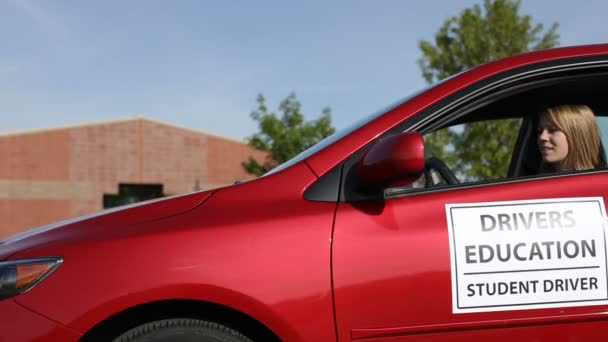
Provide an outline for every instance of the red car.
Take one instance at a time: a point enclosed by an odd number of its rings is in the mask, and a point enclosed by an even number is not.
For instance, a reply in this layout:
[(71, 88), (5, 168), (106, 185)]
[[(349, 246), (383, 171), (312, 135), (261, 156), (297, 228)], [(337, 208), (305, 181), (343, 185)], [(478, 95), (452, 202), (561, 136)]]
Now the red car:
[[(376, 341), (590, 341), (608, 335), (608, 287), (604, 197), (608, 194), (608, 173), (603, 168), (558, 173), (542, 172), (536, 115), (544, 108), (561, 104), (585, 104), (594, 110), (600, 130), (608, 129), (608, 44), (553, 49), (519, 55), (480, 66), (450, 78), (336, 134), (259, 179), (227, 187), (113, 209), (35, 229), (0, 241), (0, 341)], [(480, 134), (469, 142), (483, 152), (466, 160), (450, 157), (458, 154), (459, 145), (446, 142), (443, 155), (432, 155), (446, 136), (465, 133), (474, 125)], [(488, 156), (504, 156), (503, 168), (487, 162)], [(470, 175), (473, 165), (485, 166), (485, 171)], [(493, 128), (510, 127), (508, 131)]]

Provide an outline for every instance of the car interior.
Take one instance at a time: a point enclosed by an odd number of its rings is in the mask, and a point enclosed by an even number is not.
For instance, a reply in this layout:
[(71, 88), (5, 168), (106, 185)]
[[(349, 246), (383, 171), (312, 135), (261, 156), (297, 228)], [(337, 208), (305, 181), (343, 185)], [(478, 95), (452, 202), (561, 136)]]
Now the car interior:
[[(545, 108), (565, 104), (585, 104), (594, 111), (601, 135), (601, 151), (605, 165), (606, 157), (604, 146), (608, 138), (608, 105), (605, 92), (608, 87), (608, 72), (594, 73), (585, 75), (577, 74), (565, 75), (529, 81), (520, 85), (510, 85), (496, 91), (492, 94), (464, 105), (441, 120), (420, 130), (425, 135), (444, 129), (461, 130), (463, 126), (472, 123), (514, 119), (518, 120), (519, 131), (511, 149), (510, 163), (505, 175), (484, 179), (464, 179), (459, 173), (451, 171), (453, 165), (427, 153), (427, 166), (422, 177), (413, 184), (403, 187), (387, 189), (385, 196), (426, 189), (449, 186), (465, 183), (479, 183), (506, 178), (510, 179), (536, 176), (540, 175), (541, 157), (537, 145), (537, 117)], [(483, 140), (476, 142), (483, 145)]]
[[(520, 119), (521, 123), (517, 140), (514, 145), (510, 164), (507, 174), (507, 178), (524, 177), (538, 174), (541, 160), (536, 141), (537, 135), (537, 117), (544, 109), (561, 104), (583, 104), (588, 106), (594, 111), (600, 130), (608, 128), (608, 106), (605, 93), (608, 88), (608, 73), (589, 76), (569, 76), (535, 82), (522, 86), (518, 89), (507, 89), (496, 93), (491, 97), (465, 108), (466, 113), (439, 127), (433, 127), (428, 130), (434, 131), (444, 128), (456, 126), (474, 122), (509, 119)], [(608, 132), (602, 132), (602, 140), (605, 145), (604, 138)]]

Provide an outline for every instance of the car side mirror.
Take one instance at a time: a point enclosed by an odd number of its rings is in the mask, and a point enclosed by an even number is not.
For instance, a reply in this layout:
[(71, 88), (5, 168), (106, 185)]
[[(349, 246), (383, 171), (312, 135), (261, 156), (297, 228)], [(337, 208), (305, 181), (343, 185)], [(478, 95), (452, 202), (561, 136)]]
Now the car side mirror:
[(356, 168), (358, 177), (364, 187), (371, 190), (383, 189), (393, 184), (397, 183), (402, 186), (413, 183), (420, 175), (424, 169), (425, 162), (424, 151), (424, 143), (422, 135), (418, 132), (406, 132), (381, 139), (374, 144), (361, 158), (358, 162)]

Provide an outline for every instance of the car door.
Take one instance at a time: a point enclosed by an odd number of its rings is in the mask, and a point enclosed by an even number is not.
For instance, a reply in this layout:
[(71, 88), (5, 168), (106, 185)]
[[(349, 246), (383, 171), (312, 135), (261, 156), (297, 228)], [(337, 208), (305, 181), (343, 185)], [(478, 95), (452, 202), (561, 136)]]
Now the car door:
[[(339, 341), (486, 341), (511, 341), (515, 339), (530, 341), (589, 341), (608, 334), (608, 284), (604, 200), (608, 194), (608, 170), (603, 169), (539, 175), (539, 154), (533, 125), (534, 113), (552, 103), (585, 103), (599, 109), (608, 108), (602, 94), (608, 79), (603, 74), (598, 77), (569, 78), (565, 77), (546, 78), (528, 88), (522, 82), (519, 93), (510, 92), (516, 87), (507, 87), (497, 100), (486, 97), (470, 105), (470, 112), (448, 114), (431, 129), (423, 133), (434, 133), (453, 117), (453, 132), (458, 132), (467, 121), (488, 117), (508, 119), (519, 118), (523, 124), (513, 148), (511, 165), (484, 180), (465, 174), (475, 160), (459, 161), (461, 168), (455, 172), (463, 183), (445, 186), (440, 182), (416, 182), (409, 188), (386, 190), (383, 198), (348, 195), (356, 183), (355, 164), (362, 153), (356, 154), (344, 166), (343, 197), (336, 210), (332, 250), (332, 267), (336, 321)], [(497, 149), (490, 141), (472, 140), (476, 144)], [(457, 153), (450, 144), (447, 152)]]
[[(391, 341), (437, 341), (508, 340), (521, 339), (539, 341), (578, 341), (593, 340), (608, 333), (604, 301), (587, 301), (583, 290), (573, 290), (559, 298), (578, 300), (577, 306), (565, 307), (570, 303), (556, 304), (554, 298), (540, 298), (539, 302), (546, 301), (554, 303), (530, 305), (513, 303), (479, 310), (454, 312), (453, 275), (446, 205), (451, 204), (467, 205), (483, 203), (487, 206), (497, 202), (514, 201), (540, 201), (549, 203), (547, 208), (561, 209), (576, 205), (575, 199), (604, 198), (608, 188), (608, 175), (604, 172), (585, 173), (478, 186), (465, 186), (448, 190), (422, 192), (363, 203), (341, 203), (337, 210), (334, 235), (333, 267), (337, 324), (340, 341), (374, 340)], [(578, 271), (581, 278), (591, 274), (601, 282), (600, 300), (606, 296), (605, 261), (597, 273), (595, 269)], [(567, 278), (575, 273), (562, 271), (549, 271), (549, 278)], [(598, 256), (605, 259), (605, 242), (601, 239), (596, 247)], [(483, 282), (487, 275), (477, 276), (478, 282)], [(555, 232), (547, 231), (546, 238), (550, 239)], [(487, 304), (497, 304), (493, 298), (488, 298)], [(573, 200), (565, 204), (559, 202), (564, 198)], [(518, 273), (532, 279), (531, 273)], [(525, 241), (527, 236), (525, 232), (519, 236)], [(476, 302), (483, 303), (487, 299), (482, 297)], [(542, 297), (539, 284), (538, 297)], [(554, 201), (560, 205), (551, 206)]]

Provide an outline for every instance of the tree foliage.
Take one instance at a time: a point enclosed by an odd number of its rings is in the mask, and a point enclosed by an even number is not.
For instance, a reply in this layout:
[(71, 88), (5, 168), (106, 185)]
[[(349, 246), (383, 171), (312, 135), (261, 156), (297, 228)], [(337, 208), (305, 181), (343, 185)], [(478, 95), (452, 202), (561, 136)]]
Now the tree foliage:
[[(484, 0), (482, 6), (477, 4), (463, 10), (460, 15), (448, 18), (435, 35), (434, 44), (428, 41), (419, 41), (419, 47), (423, 55), (418, 61), (424, 77), (430, 84), (480, 64), (519, 53), (558, 46), (559, 36), (557, 32), (558, 24), (554, 22), (545, 33), (541, 23), (533, 25), (531, 16), (519, 14), (520, 1), (508, 0)], [(512, 147), (508, 145), (516, 140), (518, 123), (516, 119), (497, 122), (480, 122), (467, 125), (457, 131), (453, 129), (438, 131), (424, 138), (428, 153), (444, 160), (449, 165), (454, 165), (455, 171), (471, 180), (504, 177), (509, 163)]]
[(304, 115), (301, 111), (301, 104), (297, 99), (295, 94), (291, 93), (280, 103), (279, 108), (280, 116), (273, 112), (269, 112), (263, 94), (257, 96), (258, 108), (250, 114), (251, 118), (258, 122), (260, 131), (248, 138), (248, 143), (256, 149), (270, 152), (267, 159), (260, 165), (252, 156), (247, 162), (241, 163), (248, 173), (259, 176), (300, 153), (336, 131), (331, 124), (331, 110), (328, 106), (322, 110), (322, 114), (318, 119), (308, 122), (304, 120)]

